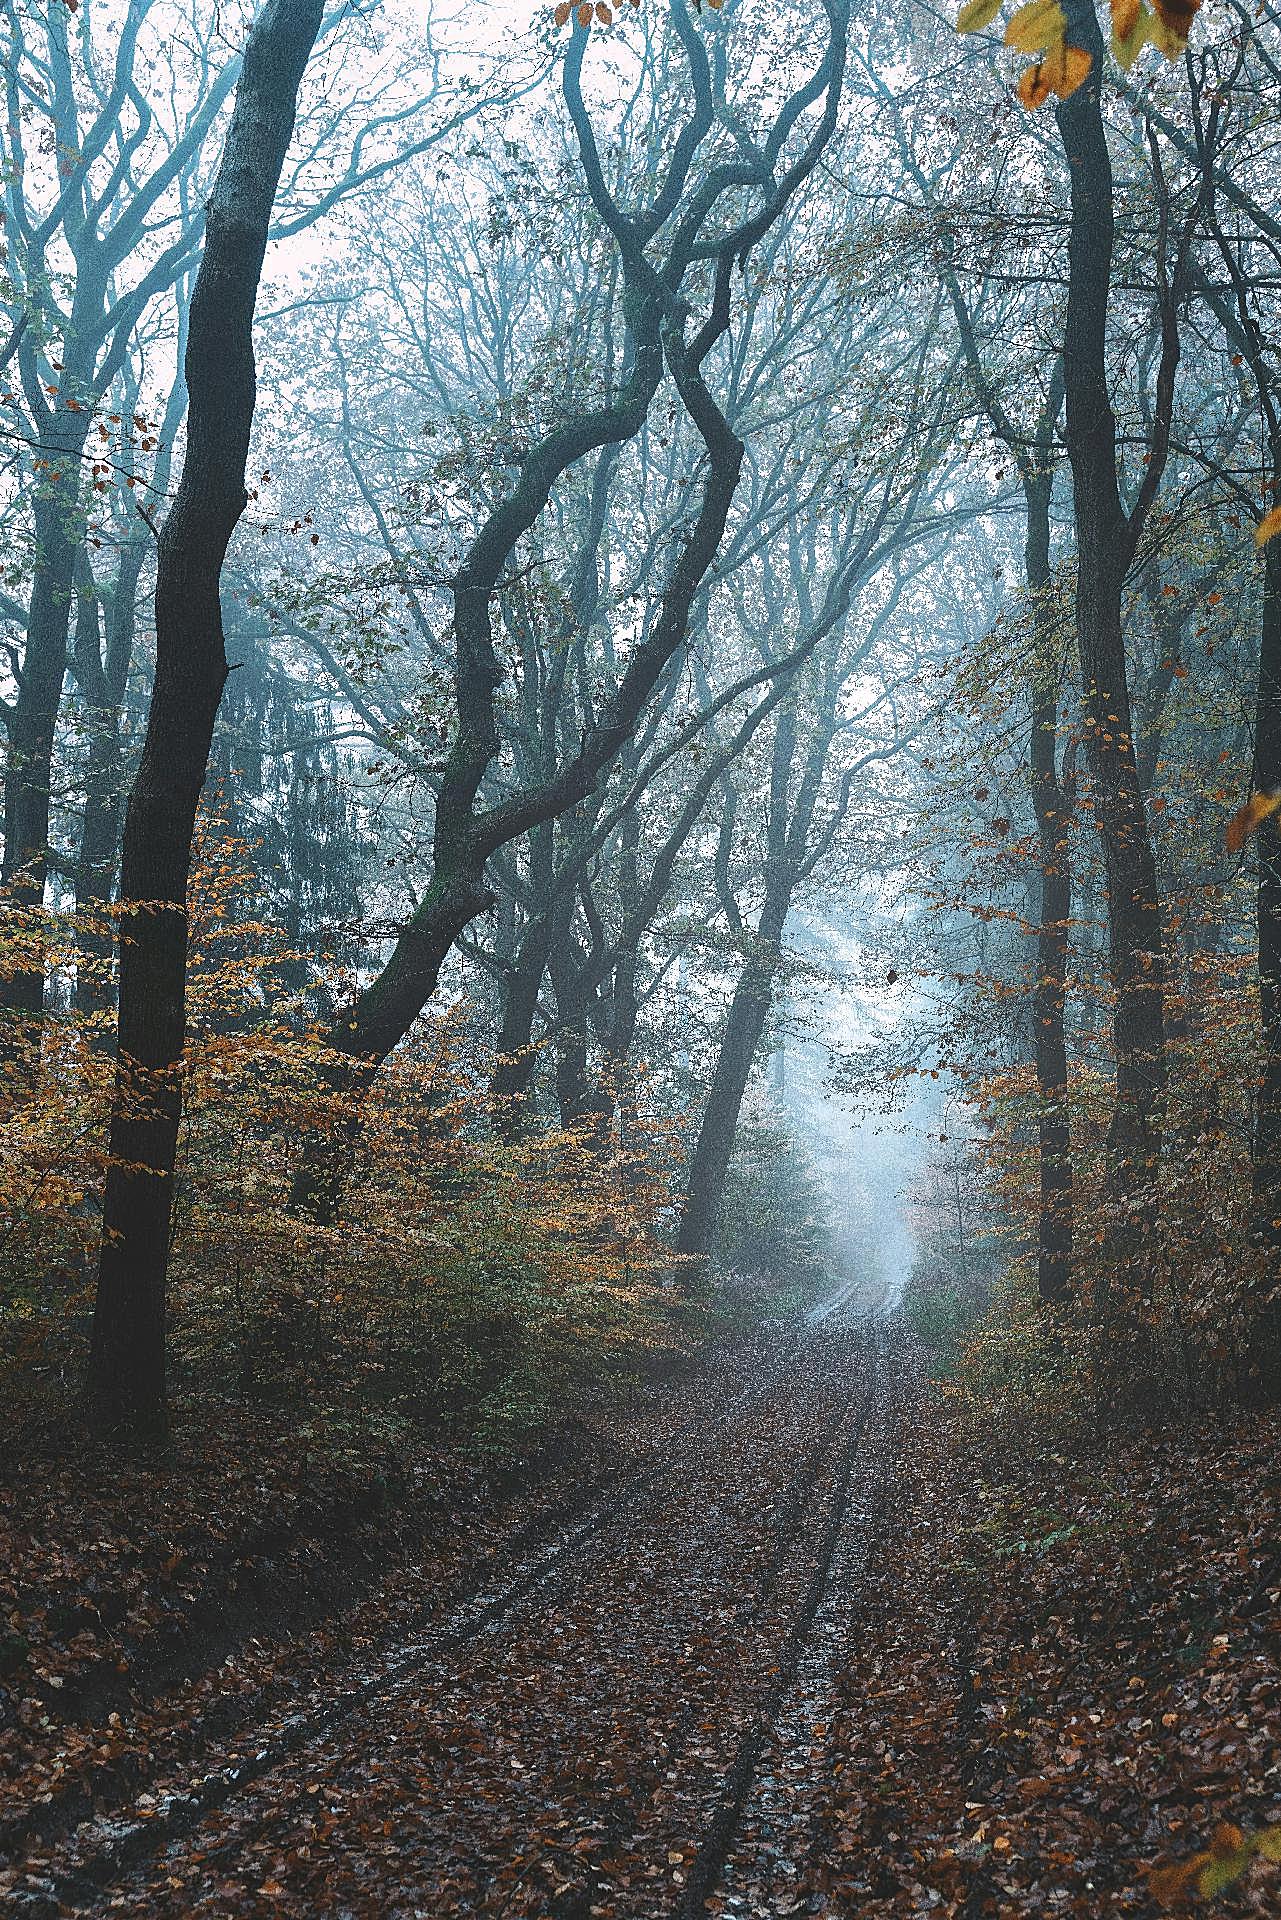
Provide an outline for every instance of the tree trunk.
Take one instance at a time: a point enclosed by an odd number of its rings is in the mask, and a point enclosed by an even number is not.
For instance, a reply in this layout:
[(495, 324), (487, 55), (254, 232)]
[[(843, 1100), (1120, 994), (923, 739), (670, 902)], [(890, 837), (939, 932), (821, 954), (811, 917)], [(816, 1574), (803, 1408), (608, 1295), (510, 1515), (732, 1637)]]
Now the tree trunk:
[[(608, 1071), (616, 1083), (626, 1074), (639, 1012), (637, 989), (638, 949), (646, 919), (639, 874), (640, 814), (638, 809), (630, 811), (622, 822), (619, 836), (616, 899), (622, 935), (612, 952), (608, 983), (608, 1000), (603, 1049)], [(664, 863), (661, 859), (655, 862), (652, 880), (657, 881)], [(675, 856), (671, 835), (662, 855)], [(613, 1086), (614, 1093), (621, 1094), (621, 1085)], [(678, 834), (684, 822), (678, 822)], [(665, 897), (665, 887), (658, 897)]]
[[(1039, 646), (1031, 692), (1030, 787), (1038, 829), (1040, 886), (1035, 985), (1033, 998), (1035, 1071), (1037, 1080), (1040, 1205), (1038, 1244), (1038, 1289), (1041, 1302), (1051, 1306), (1065, 1298), (1070, 1288), (1073, 1239), (1073, 1167), (1064, 1012), (1072, 888), (1069, 843), (1071, 822), (1068, 792), (1056, 769), (1057, 685)], [(1027, 509), (1026, 580), (1036, 602), (1034, 616), (1039, 627), (1045, 619), (1051, 587), (1049, 514), (1053, 480), (1049, 471), (1037, 473), (1024, 484)]]
[(256, 397), (252, 329), (271, 211), (294, 124), (298, 88), (321, 22), (321, 0), (268, 0), (250, 33), (223, 157), (207, 210), (205, 249), (193, 296), (186, 364), (189, 405), (187, 451), (177, 497), (160, 535), (156, 597), (157, 666), (142, 757), (126, 818), (121, 880), (122, 922), (117, 1072), (88, 1388), (92, 1413), (103, 1424), (153, 1432), (166, 1426), (165, 1286), (185, 1028), (186, 898), (195, 818), (226, 672), (219, 588), (225, 550), (246, 502), (244, 477)]
[(511, 1143), (523, 1134), (528, 1118), (529, 1097), (538, 1058), (533, 1050), (533, 1029), (553, 932), (549, 899), (553, 875), (554, 823), (544, 823), (530, 835), (530, 898), (532, 911), (524, 926), (503, 979), (500, 1028), (496, 1060), (490, 1088), (496, 1126), (501, 1135)]
[[(1259, 834), (1259, 862), (1256, 906), (1262, 1054), (1253, 1163), (1252, 1206), (1257, 1241), (1268, 1253), (1271, 1279), (1281, 1258), (1281, 836), (1270, 821)], [(1255, 790), (1271, 792), (1281, 787), (1281, 540), (1275, 539), (1264, 548), (1265, 560), (1253, 783)], [(1271, 1302), (1262, 1310), (1261, 1360), (1270, 1392), (1281, 1389), (1281, 1307)]]
[(731, 1002), (704, 1111), (687, 1178), (686, 1191), (676, 1251), (703, 1263), (710, 1255), (743, 1100), (772, 1003), (774, 981), (781, 958), (781, 938), (790, 899), (790, 887), (782, 896), (767, 900)]
[(808, 725), (799, 781), (794, 778), (801, 727), (796, 696), (786, 699), (779, 711), (772, 750), (766, 840), (764, 900), (755, 932), (744, 928), (728, 882), (729, 838), (724, 838), (717, 859), (717, 884), (727, 916), (747, 943), (745, 962), (733, 996), (688, 1175), (684, 1206), (677, 1239), (677, 1252), (704, 1264), (710, 1254), (744, 1095), (773, 1001), (774, 987), (782, 956), (782, 936), (796, 886), (812, 869), (815, 856), (809, 844), (824, 772), (838, 721), (836, 695), (841, 678), (835, 657), (823, 663), (829, 699), (825, 721)]
[(1077, 544), (1076, 618), (1086, 720), (1085, 745), (1103, 843), (1108, 892), (1109, 964), (1115, 999), (1116, 1100), (1108, 1140), (1107, 1198), (1113, 1221), (1112, 1252), (1133, 1252), (1158, 1172), (1166, 1079), (1162, 923), (1154, 857), (1138, 777), (1121, 614), (1122, 589), (1137, 532), (1122, 508), (1118, 483), (1116, 425), (1107, 381), (1107, 324), (1114, 236), (1113, 179), (1099, 99), (1106, 55), (1092, 12), (1093, 75), (1055, 110), (1072, 179), (1068, 299), (1064, 343), (1067, 443), (1072, 470)]
[(590, 1071), (590, 1055), (592, 1002), (596, 989), (592, 979), (589, 956), (582, 951), (573, 931), (571, 898), (557, 916), (549, 957), (549, 973), (556, 999), (557, 1021), (555, 1049), (557, 1099), (563, 1128), (571, 1128), (593, 1120), (601, 1122), (612, 1113), (612, 1102), (598, 1076)]
[[(76, 560), (81, 549), (82, 517), (79, 501), (79, 462), (90, 414), (57, 410), (50, 431), (57, 450), (47, 456), (50, 469), (34, 504), (34, 526), (37, 562), (33, 580), (21, 674), (9, 727), (9, 750), (4, 787), (4, 857), (1, 878), (21, 915), (35, 917), (43, 906), (48, 870), (53, 746), (67, 665)], [(38, 1063), (44, 992), (43, 944), (35, 936), (24, 964), (0, 986), (0, 1002), (10, 1013), (12, 1022), (5, 1049), (21, 1060), (27, 1078)]]
[(138, 542), (123, 551), (106, 613), (106, 658), (101, 651), (97, 619), (82, 640), (78, 628), (72, 664), (90, 715), (91, 727), (85, 779), (85, 803), (75, 880), (76, 906), (88, 916), (78, 935), (83, 964), (77, 967), (76, 1002), (85, 1014), (104, 1012), (114, 1003), (110, 975), (111, 939), (95, 918), (112, 898), (116, 879), (124, 804), (124, 754), (123, 713), (136, 629), (135, 601), (146, 549)]

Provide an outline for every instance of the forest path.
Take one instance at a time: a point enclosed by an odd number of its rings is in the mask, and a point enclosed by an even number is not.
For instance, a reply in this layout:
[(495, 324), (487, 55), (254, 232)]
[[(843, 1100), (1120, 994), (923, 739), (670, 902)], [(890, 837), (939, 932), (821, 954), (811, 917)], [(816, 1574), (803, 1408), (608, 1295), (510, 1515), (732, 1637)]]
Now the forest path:
[(802, 1776), (830, 1657), (842, 1636), (888, 1461), (888, 1424), (902, 1361), (882, 1328), (832, 1318), (760, 1351), (749, 1374), (677, 1432), (648, 1468), (497, 1589), (404, 1649), (354, 1706), (277, 1755), (264, 1749), (259, 1776), (234, 1782), (184, 1830), (131, 1849), (133, 1866), (59, 1885), (61, 1910), (144, 1915), (545, 1916), (550, 1920), (772, 1911), (756, 1904), (762, 1885), (786, 1874), (787, 1778)]

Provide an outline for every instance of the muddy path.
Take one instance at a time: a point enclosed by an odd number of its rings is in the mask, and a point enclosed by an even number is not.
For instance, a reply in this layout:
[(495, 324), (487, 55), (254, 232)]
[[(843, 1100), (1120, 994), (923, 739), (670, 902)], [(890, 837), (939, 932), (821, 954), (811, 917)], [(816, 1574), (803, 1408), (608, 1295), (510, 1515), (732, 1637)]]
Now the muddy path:
[(741, 1377), (678, 1427), (650, 1459), (556, 1537), (494, 1575), (364, 1675), (267, 1730), (254, 1753), (156, 1793), (128, 1819), (86, 1823), (28, 1877), (30, 1913), (502, 1916), (685, 1915), (719, 1910), (755, 1912), (780, 1778), (805, 1770), (805, 1744), (823, 1687), (824, 1651), (849, 1603), (876, 1510), (899, 1359), (878, 1327), (835, 1314), (758, 1351)]

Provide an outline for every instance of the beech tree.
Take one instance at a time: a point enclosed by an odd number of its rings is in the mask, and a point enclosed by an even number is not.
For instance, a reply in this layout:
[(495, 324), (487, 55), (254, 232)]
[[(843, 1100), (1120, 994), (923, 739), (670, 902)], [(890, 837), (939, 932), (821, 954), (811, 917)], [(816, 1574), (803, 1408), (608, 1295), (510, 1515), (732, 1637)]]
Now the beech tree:
[[(195, 215), (173, 225), (160, 219), (172, 190), (198, 157), (235, 81), (234, 66), (216, 66), (208, 40), (197, 41), (196, 69), (180, 88), (190, 105), (172, 127), (156, 128), (154, 109), (137, 88), (134, 70), (150, 12), (148, 0), (129, 0), (109, 58), (76, 59), (90, 31), (91, 8), (80, 17), (57, 3), (32, 16), (8, 4), (6, 220), (13, 250), (15, 355), (19, 391), (5, 397), (36, 457), (31, 506), (34, 564), (16, 690), (7, 719), (3, 876), (16, 907), (38, 911), (43, 902), (48, 865), (51, 762), (66, 670), (75, 576), (85, 525), (84, 462), (102, 403), (124, 366), (139, 318), (184, 269), (198, 240)], [(43, 1004), (44, 967), (29, 965), (6, 983), (7, 998), (29, 1037)]]
[[(9, 327), (3, 358), (17, 373), (0, 397), (29, 470), (19, 475), (16, 506), (30, 520), (30, 559), (20, 643), (12, 656), (14, 694), (0, 711), (9, 738), (4, 779), (3, 879), (13, 910), (37, 928), (49, 871), (52, 770), (69, 656), (69, 627), (85, 576), (85, 539), (106, 495), (126, 489), (126, 516), (144, 515), (127, 540), (116, 610), (122, 619), (131, 571), (143, 568), (153, 535), (144, 526), (165, 494), (181, 405), (138, 411), (126, 404), (139, 329), (191, 271), (201, 248), (207, 151), (236, 84), (240, 62), (223, 58), (214, 20), (197, 1), (191, 11), (156, 0), (125, 0), (121, 10), (93, 0), (74, 11), (58, 0), (32, 11), (8, 1), (2, 12), (7, 33), (4, 207), (9, 244), (5, 297)], [(353, 194), (370, 189), (404, 160), (433, 146), (495, 98), (511, 97), (529, 83), (525, 74), (475, 80), (421, 125), (436, 92), (410, 93), (365, 44), (363, 86), (338, 86), (317, 110), (277, 223), (281, 235), (296, 236)], [(0, 989), (9, 1039), (29, 1076), (36, 1069), (45, 980), (38, 939), (27, 962), (11, 970)], [(102, 713), (106, 686), (82, 649), (88, 704)], [(91, 807), (91, 841), (111, 824), (116, 801)], [(90, 868), (101, 886), (103, 857), (92, 843)], [(102, 753), (110, 759), (113, 722), (107, 720)], [(341, 14), (325, 26), (329, 40), (341, 33)], [(153, 83), (159, 70), (170, 76), (167, 89)]]
[(185, 365), (189, 405), (187, 446), (175, 501), (160, 533), (156, 599), (157, 663), (142, 758), (126, 816), (121, 881), (122, 916), (118, 1062), (88, 1385), (93, 1416), (104, 1425), (158, 1430), (166, 1423), (165, 1292), (175, 1147), (180, 1113), (187, 947), (186, 898), (194, 824), (227, 670), (219, 584), (228, 542), (246, 504), (245, 471), (256, 396), (253, 319), (274, 201), (293, 131), (299, 87), (322, 21), (322, 0), (269, 0), (246, 40), (243, 69), (221, 163), (208, 204), (204, 250), (193, 293)]
[[(1039, 1292), (1047, 1304), (1061, 1300), (1070, 1289), (1073, 1236), (1073, 1178), (1065, 1004), (1072, 893), (1070, 830), (1075, 776), (1068, 765), (1060, 766), (1058, 711), (1060, 688), (1054, 657), (1051, 508), (1055, 477), (1057, 433), (1065, 397), (1062, 359), (1055, 359), (1034, 420), (1024, 425), (1013, 417), (986, 363), (969, 298), (958, 272), (951, 210), (934, 215), (933, 234), (937, 263), (979, 405), (997, 439), (1007, 450), (1020, 480), (1025, 512), (1024, 575), (1032, 614), (1028, 776), (1040, 844), (1033, 1005), (1033, 1048), (1039, 1098), (1038, 1117), (1041, 1201), (1038, 1253)], [(900, 119), (899, 136), (904, 162), (929, 208), (937, 207), (933, 189), (911, 152)]]
[[(385, 965), (332, 1034), (333, 1045), (351, 1058), (348, 1085), (358, 1091), (407, 1032), (435, 991), (441, 967), (464, 929), (492, 903), (486, 868), (498, 849), (583, 800), (629, 738), (662, 672), (684, 640), (692, 606), (719, 547), (738, 484), (744, 452), (708, 381), (708, 359), (731, 325), (733, 277), (812, 173), (834, 130), (845, 69), (849, 0), (824, 0), (827, 42), (814, 72), (788, 95), (765, 134), (753, 143), (723, 103), (724, 64), (711, 58), (683, 0), (670, 0), (669, 19), (684, 56), (692, 104), (671, 141), (654, 197), (628, 211), (608, 185), (580, 81), (591, 25), (576, 17), (563, 64), (563, 94), (577, 138), (587, 193), (617, 250), (630, 357), (616, 395), (580, 408), (522, 454), (517, 484), (503, 494), (473, 537), (452, 577), (455, 718), (452, 743), (435, 802), (432, 879)], [(666, 370), (702, 440), (707, 462), (693, 526), (668, 570), (655, 625), (601, 704), (576, 753), (535, 785), (486, 807), (478, 802), (497, 747), (496, 694), (506, 676), (495, 652), (492, 601), (513, 551), (544, 513), (553, 488), (573, 465), (598, 450), (623, 444), (639, 433)], [(331, 1213), (343, 1163), (326, 1150), (302, 1170), (298, 1203), (321, 1216)], [(706, 317), (695, 327), (686, 286), (704, 274), (709, 296)], [(722, 159), (703, 150), (726, 132), (732, 122), (737, 157)], [(816, 107), (815, 125), (802, 134), (805, 115)]]

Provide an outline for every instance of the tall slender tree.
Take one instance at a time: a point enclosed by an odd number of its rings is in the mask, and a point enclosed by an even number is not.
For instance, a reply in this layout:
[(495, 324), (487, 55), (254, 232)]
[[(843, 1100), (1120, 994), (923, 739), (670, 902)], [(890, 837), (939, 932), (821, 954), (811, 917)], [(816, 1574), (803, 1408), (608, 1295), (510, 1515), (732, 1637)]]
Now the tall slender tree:
[(156, 608), (157, 664), (142, 758), (127, 812), (122, 860), (119, 1049), (88, 1385), (92, 1414), (105, 1425), (155, 1431), (166, 1424), (165, 1292), (175, 1151), (181, 1108), (187, 950), (186, 900), (195, 818), (227, 670), (219, 584), (228, 543), (247, 502), (245, 472), (256, 399), (253, 319), (274, 201), (294, 127), (299, 87), (322, 21), (322, 0), (268, 0), (249, 37), (224, 152), (207, 210), (205, 247), (192, 299), (186, 360), (188, 436), (180, 486), (159, 538)]
[(1123, 589), (1164, 475), (1170, 449), (1176, 378), (1181, 353), (1180, 310), (1188, 290), (1191, 247), (1203, 210), (1198, 193), (1170, 250), (1170, 207), (1155, 132), (1148, 138), (1159, 211), (1156, 266), (1160, 347), (1152, 419), (1141, 477), (1127, 509), (1119, 476), (1120, 448), (1109, 366), (1109, 317), (1116, 224), (1113, 169), (1102, 103), (1106, 54), (1096, 13), (1090, 5), (1074, 21), (1075, 41), (1092, 60), (1087, 78), (1054, 108), (1070, 183), (1067, 304), (1063, 342), (1066, 438), (1072, 473), (1077, 558), (1076, 625), (1086, 723), (1086, 757), (1102, 836), (1108, 893), (1109, 966), (1114, 994), (1116, 1097), (1109, 1134), (1109, 1194), (1122, 1233), (1116, 1248), (1130, 1251), (1135, 1243), (1126, 1223), (1152, 1188), (1159, 1167), (1166, 1074), (1162, 913), (1151, 833), (1139, 781), (1122, 612)]

